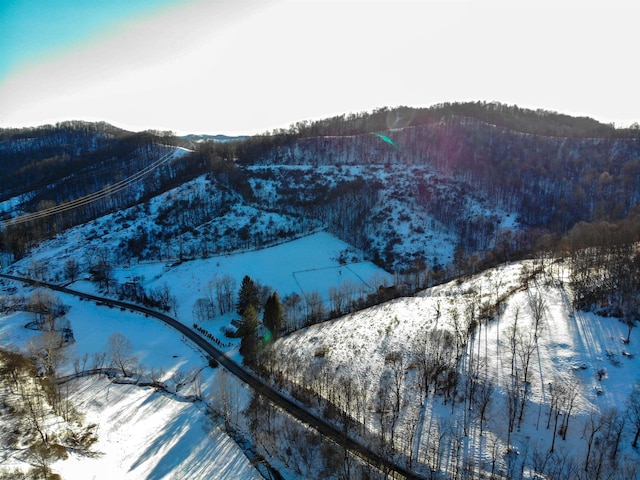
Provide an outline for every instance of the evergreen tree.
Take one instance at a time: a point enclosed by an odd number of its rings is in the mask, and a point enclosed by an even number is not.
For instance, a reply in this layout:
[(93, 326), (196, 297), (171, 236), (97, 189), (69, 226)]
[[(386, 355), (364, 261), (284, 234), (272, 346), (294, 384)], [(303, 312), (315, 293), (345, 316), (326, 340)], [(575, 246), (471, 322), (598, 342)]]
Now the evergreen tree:
[(245, 365), (255, 365), (257, 357), (258, 343), (257, 333), (259, 324), (257, 311), (253, 305), (249, 304), (244, 310), (242, 321), (238, 329), (238, 333), (241, 337), (240, 352), (243, 356)]
[(280, 336), (284, 324), (284, 314), (282, 304), (279, 296), (277, 292), (273, 292), (268, 298), (264, 308), (263, 323), (270, 331), (274, 339)]
[(259, 307), (259, 291), (257, 285), (248, 275), (245, 275), (242, 282), (238, 295), (237, 306), (237, 313), (244, 316), (246, 308), (250, 305), (257, 311)]

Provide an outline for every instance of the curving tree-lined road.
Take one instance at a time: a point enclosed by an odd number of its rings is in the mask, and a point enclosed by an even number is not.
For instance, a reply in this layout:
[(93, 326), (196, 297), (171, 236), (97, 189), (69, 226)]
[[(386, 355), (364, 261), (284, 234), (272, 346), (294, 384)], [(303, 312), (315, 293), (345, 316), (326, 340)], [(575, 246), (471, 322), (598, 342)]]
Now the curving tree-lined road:
[(167, 315), (138, 305), (74, 290), (69, 288), (28, 278), (4, 274), (0, 274), (0, 277), (37, 286), (43, 286), (52, 290), (109, 305), (116, 306), (143, 313), (159, 319), (179, 332), (189, 339), (208, 355), (215, 360), (232, 374), (291, 415), (350, 451), (365, 461), (396, 478), (418, 479), (423, 477), (379, 455), (367, 447), (345, 436), (341, 430), (322, 419), (274, 389), (258, 377), (226, 356), (222, 351), (214, 346), (196, 332), (182, 323)]

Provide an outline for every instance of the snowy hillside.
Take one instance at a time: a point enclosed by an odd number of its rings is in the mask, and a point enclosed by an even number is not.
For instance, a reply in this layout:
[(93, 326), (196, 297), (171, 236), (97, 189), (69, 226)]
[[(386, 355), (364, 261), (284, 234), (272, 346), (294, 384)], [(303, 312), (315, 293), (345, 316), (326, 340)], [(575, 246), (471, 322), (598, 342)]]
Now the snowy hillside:
[[(70, 250), (89, 241), (94, 247), (108, 247), (113, 261), (119, 264), (138, 259), (194, 258), (269, 246), (322, 229), (327, 230), (358, 249), (369, 259), (388, 270), (401, 271), (412, 267), (417, 260), (433, 268), (447, 268), (454, 259), (454, 249), (461, 245), (471, 252), (493, 247), (496, 237), (506, 231), (519, 232), (518, 212), (506, 209), (470, 188), (466, 182), (424, 164), (404, 164), (380, 155), (375, 143), (363, 150), (357, 160), (344, 164), (341, 156), (334, 165), (326, 164), (326, 158), (309, 158), (305, 152), (299, 152), (299, 163), (267, 165), (243, 165), (220, 159), (220, 154), (214, 151), (210, 173), (192, 174), (191, 170), (202, 169), (204, 153), (158, 145), (145, 158), (150, 164), (141, 164), (141, 171), (131, 171), (133, 162), (124, 162), (125, 166), (104, 167), (105, 173), (121, 171), (113, 180), (97, 184), (85, 196), (91, 203), (76, 198), (69, 205), (82, 206), (82, 215), (75, 209), (67, 210), (65, 196), (71, 193), (58, 194), (55, 201), (41, 201), (36, 208), (23, 201), (38, 202), (32, 193), (8, 199), (0, 205), (11, 216), (38, 209), (20, 222), (29, 220), (28, 230), (39, 238), (49, 238), (58, 231), (58, 242)], [(33, 256), (33, 247), (44, 252), (56, 247), (48, 242), (27, 241), (19, 224), (10, 226), (8, 233), (14, 257)], [(11, 263), (12, 255), (6, 252), (3, 263)], [(330, 155), (348, 155), (347, 151)], [(74, 192), (86, 187), (76, 186)]]
[[(571, 292), (562, 281), (546, 279), (543, 274), (524, 288), (520, 272), (530, 273), (531, 264), (519, 263), (501, 267), (464, 282), (454, 282), (427, 290), (419, 296), (399, 299), (326, 323), (301, 330), (276, 342), (277, 369), (282, 369), (283, 385), (314, 386), (324, 399), (346, 409), (354, 417), (351, 432), (373, 443), (393, 427), (398, 454), (453, 475), (463, 461), (470, 468), (514, 478), (520, 470), (526, 478), (535, 478), (534, 468), (543, 457), (547, 459), (549, 471), (557, 468), (564, 473), (555, 478), (566, 478), (567, 471), (557, 465), (561, 458), (575, 466), (589, 464), (586, 434), (600, 416), (622, 415), (635, 383), (640, 380), (638, 359), (640, 338), (634, 330), (630, 344), (623, 343), (627, 327), (615, 318), (605, 318), (571, 309)], [(473, 310), (505, 294), (510, 293), (498, 316), (472, 331), (465, 349), (459, 386), (452, 396), (431, 391), (426, 397), (420, 385), (420, 361), (426, 333), (444, 329), (452, 333), (453, 342), (461, 335)], [(554, 419), (560, 387), (568, 385), (574, 388), (571, 404), (561, 415), (568, 421), (566, 437), (555, 440), (555, 456), (549, 453), (553, 441)], [(516, 399), (524, 405), (521, 421), (516, 411), (514, 432), (509, 436), (508, 413), (514, 378), (511, 367), (513, 361), (516, 378), (523, 379), (526, 359), (527, 393), (520, 392)], [(378, 409), (396, 385), (393, 375), (397, 363), (402, 373), (398, 382), (400, 407), (394, 428)], [(619, 447), (621, 464), (636, 472), (640, 458), (630, 446), (635, 430), (631, 426)], [(492, 392), (481, 422), (480, 403), (467, 400), (470, 388)], [(541, 309), (538, 336), (534, 337), (535, 309), (532, 299), (538, 299)], [(354, 385), (350, 405), (345, 405), (346, 385)], [(465, 458), (448, 449), (459, 441)], [(321, 411), (326, 403), (315, 400), (311, 403)], [(369, 408), (363, 411), (356, 405), (368, 401)], [(323, 385), (325, 372), (335, 377)], [(508, 454), (510, 448), (521, 453), (517, 458)], [(622, 475), (613, 478), (635, 478)]]
[[(115, 333), (121, 334), (131, 342), (137, 379), (155, 375), (167, 384), (169, 391), (176, 391), (176, 381), (195, 371), (202, 371), (198, 384), (187, 384), (174, 394), (158, 392), (155, 388), (113, 383), (102, 376), (73, 380), (62, 386), (74, 406), (80, 411), (83, 425), (97, 424), (97, 441), (88, 453), (69, 451), (69, 458), (53, 464), (51, 468), (67, 480), (130, 478), (176, 478), (184, 472), (192, 479), (252, 479), (261, 478), (242, 451), (212, 419), (205, 404), (215, 390), (215, 371), (206, 368), (206, 359), (165, 325), (141, 315), (100, 306), (68, 296), (63, 296), (62, 301), (70, 307), (67, 317), (74, 334), (75, 342), (65, 348), (66, 362), (59, 367), (62, 375), (95, 367), (108, 349), (108, 339)], [(39, 332), (23, 328), (31, 319), (31, 314), (15, 313), (0, 317), (0, 339), (4, 348), (27, 349), (40, 336)], [(27, 469), (30, 460), (19, 451), (5, 451), (0, 470)], [(197, 389), (204, 401), (192, 401)]]
[(74, 392), (70, 399), (84, 412), (85, 421), (99, 424), (97, 434), (99, 439), (94, 448), (98, 454), (86, 457), (73, 457), (52, 466), (63, 478), (68, 480), (132, 478), (249, 479), (263, 478), (252, 466), (241, 450), (221, 429), (213, 423), (202, 406), (159, 393), (148, 387), (114, 384), (100, 377), (84, 380), (73, 386)]

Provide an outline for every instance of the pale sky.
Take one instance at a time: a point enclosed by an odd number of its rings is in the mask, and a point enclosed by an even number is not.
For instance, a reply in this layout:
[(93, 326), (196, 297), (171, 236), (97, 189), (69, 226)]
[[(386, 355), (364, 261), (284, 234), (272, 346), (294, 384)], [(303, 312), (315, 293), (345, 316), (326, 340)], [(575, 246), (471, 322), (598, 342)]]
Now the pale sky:
[(183, 133), (252, 134), (285, 127), (298, 121), (404, 105), (423, 108), (446, 101), (494, 101), (587, 116), (622, 127), (640, 121), (640, 103), (638, 65), (640, 2), (523, 2), (450, 1), (284, 0), (4, 0), (0, 1), (0, 127), (32, 126), (72, 119), (105, 121), (130, 130), (159, 129)]

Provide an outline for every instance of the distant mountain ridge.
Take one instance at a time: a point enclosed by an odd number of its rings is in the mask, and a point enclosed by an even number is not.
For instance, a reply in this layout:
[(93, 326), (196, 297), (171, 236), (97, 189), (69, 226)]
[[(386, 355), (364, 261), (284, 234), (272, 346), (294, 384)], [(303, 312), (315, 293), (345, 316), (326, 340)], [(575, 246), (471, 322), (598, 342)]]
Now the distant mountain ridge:
[(207, 141), (217, 141), (221, 142), (234, 141), (240, 141), (249, 137), (245, 136), (231, 136), (220, 134), (215, 135), (199, 134), (190, 134), (179, 137), (188, 141), (198, 142)]

